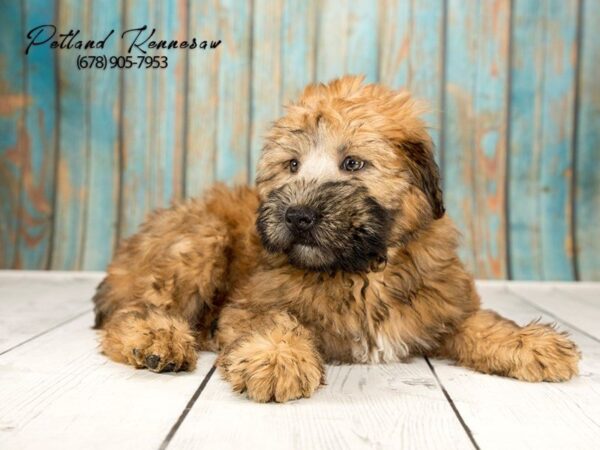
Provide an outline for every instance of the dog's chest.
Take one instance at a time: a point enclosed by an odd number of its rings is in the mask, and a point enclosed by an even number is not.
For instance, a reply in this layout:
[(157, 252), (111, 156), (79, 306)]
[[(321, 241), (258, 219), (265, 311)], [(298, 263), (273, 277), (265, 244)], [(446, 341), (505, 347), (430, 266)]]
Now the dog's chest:
[(306, 299), (311, 306), (305, 320), (318, 334), (328, 358), (345, 362), (377, 363), (401, 361), (409, 356), (410, 348), (399, 331), (403, 328), (398, 316), (394, 311), (394, 305), (386, 301), (382, 284), (376, 279), (354, 277), (332, 287), (325, 285), (313, 293), (313, 299)]

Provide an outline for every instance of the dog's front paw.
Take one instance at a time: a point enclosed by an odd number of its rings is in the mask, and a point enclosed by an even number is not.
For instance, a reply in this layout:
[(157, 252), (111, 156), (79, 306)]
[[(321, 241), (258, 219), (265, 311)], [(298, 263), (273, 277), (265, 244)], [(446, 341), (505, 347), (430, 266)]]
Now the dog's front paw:
[(134, 314), (125, 314), (121, 317), (116, 317), (112, 322), (108, 324), (102, 344), (103, 352), (118, 361), (125, 362), (139, 368), (145, 368), (155, 372), (190, 371), (195, 368), (197, 360), (197, 354), (195, 338), (187, 323), (177, 318), (158, 313), (150, 312), (145, 317), (140, 317)]
[(250, 399), (260, 402), (267, 402), (271, 401), (282, 402), (305, 397), (310, 397), (323, 381), (324, 377), (323, 364), (311, 341), (307, 339), (302, 330), (294, 330), (288, 331), (274, 330), (268, 333), (251, 335), (241, 338), (224, 350), (217, 360), (217, 364), (226, 379), (231, 383), (234, 390), (241, 393), (245, 392)]
[(536, 382), (543, 381), (559, 382), (569, 380), (578, 373), (578, 363), (580, 359), (580, 354), (575, 343), (568, 338), (566, 333), (559, 333), (551, 325), (533, 323), (523, 328), (520, 335), (522, 346), (514, 368), (509, 375), (520, 380)]

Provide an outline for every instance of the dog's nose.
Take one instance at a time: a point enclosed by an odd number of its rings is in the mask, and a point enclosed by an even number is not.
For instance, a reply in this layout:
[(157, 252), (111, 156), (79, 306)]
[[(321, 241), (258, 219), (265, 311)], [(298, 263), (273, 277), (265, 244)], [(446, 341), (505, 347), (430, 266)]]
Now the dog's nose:
[(313, 209), (303, 206), (293, 206), (288, 208), (285, 214), (285, 218), (286, 224), (291, 231), (298, 232), (307, 231), (314, 226), (316, 219), (316, 213)]

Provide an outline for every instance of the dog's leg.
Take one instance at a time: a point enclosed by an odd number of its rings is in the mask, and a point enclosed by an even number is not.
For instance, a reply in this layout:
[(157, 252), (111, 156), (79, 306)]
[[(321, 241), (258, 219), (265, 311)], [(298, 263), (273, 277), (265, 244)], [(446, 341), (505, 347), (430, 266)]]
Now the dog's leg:
[[(153, 221), (140, 233), (124, 243), (108, 270), (108, 275), (98, 287), (94, 300), (96, 316), (96, 328), (101, 329), (101, 347), (104, 353), (113, 360), (156, 371), (191, 370), (196, 366), (197, 349), (216, 350), (216, 342), (211, 336), (211, 323), (217, 319), (222, 296), (227, 287), (228, 258), (227, 253), (230, 240), (227, 227), (216, 219), (205, 215), (203, 222), (194, 225), (192, 229), (176, 230), (156, 230), (162, 223)], [(156, 219), (168, 220), (176, 211), (171, 210), (158, 215)]]
[(565, 381), (577, 374), (580, 355), (576, 346), (564, 332), (557, 332), (553, 326), (534, 322), (522, 327), (490, 310), (479, 310), (463, 322), (456, 333), (445, 340), (437, 355), (455, 360), (461, 365), (486, 373), (507, 376), (526, 381)]
[(197, 359), (196, 338), (189, 325), (184, 319), (179, 316), (167, 313), (165, 310), (145, 304), (140, 304), (122, 309), (113, 314), (103, 327), (104, 331), (101, 343), (102, 351), (113, 360), (133, 365), (139, 368), (145, 368), (157, 372), (164, 372), (186, 370), (191, 370), (195, 368)]
[(310, 397), (324, 380), (324, 372), (323, 363), (310, 331), (298, 323), (296, 319), (287, 313), (278, 311), (255, 313), (233, 307), (228, 307), (223, 310), (219, 323), (219, 339), (222, 349), (217, 361), (217, 365), (226, 380), (230, 382), (236, 392), (246, 392), (249, 398), (259, 402), (277, 401), (282, 402), (303, 397)]

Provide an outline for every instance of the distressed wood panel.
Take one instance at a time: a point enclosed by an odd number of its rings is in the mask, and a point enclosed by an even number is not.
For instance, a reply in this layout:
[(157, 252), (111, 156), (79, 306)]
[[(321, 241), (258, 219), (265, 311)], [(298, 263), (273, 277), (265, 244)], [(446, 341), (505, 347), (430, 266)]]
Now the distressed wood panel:
[(380, 40), (379, 53), (379, 77), (380, 81), (396, 89), (404, 88), (409, 90), (414, 97), (426, 101), (429, 111), (424, 117), (430, 127), (430, 132), (436, 147), (436, 158), (441, 167), (442, 158), (440, 146), (440, 137), (442, 106), (442, 99), (444, 32), (444, 0), (387, 0), (382, 3), (379, 15), (381, 21), (379, 25)]
[[(226, 0), (116, 3), (100, 0), (28, 0), (19, 5), (9, 2), (2, 29), (2, 65), (0, 140), (0, 192), (2, 215), (0, 226), (0, 267), (103, 269), (119, 239), (134, 232), (149, 211), (183, 197), (198, 195), (218, 179), (232, 184), (252, 182), (264, 132), (308, 82), (329, 80), (346, 73), (364, 73), (368, 81), (380, 81), (397, 89), (405, 87), (429, 104), (428, 121), (441, 167), (448, 210), (464, 234), (463, 257), (478, 277), (532, 279), (600, 279), (599, 227), (600, 179), (594, 164), (600, 159), (600, 113), (597, 74), (599, 51), (593, 32), (599, 14), (596, 2), (577, 0), (537, 2), (529, 0), (460, 1), (456, 0), (304, 1), (287, 0), (243, 2)], [(113, 27), (117, 38), (109, 41), (105, 54), (122, 54), (118, 32), (145, 24), (158, 29), (153, 39), (223, 40), (217, 51), (169, 51), (169, 70), (75, 71), (74, 53), (37, 47), (26, 57), (11, 43), (39, 23), (57, 23), (60, 32), (81, 28), (81, 38), (99, 39)]]
[(15, 45), (24, 33), (23, 24), (23, 3), (15, 2), (8, 2), (3, 8), (3, 12), (0, 16), (0, 181), (0, 239), (0, 267), (11, 267), (15, 264), (16, 246), (19, 223), (21, 172), (21, 160), (27, 144), (26, 135), (24, 131), (25, 109), (29, 101), (25, 89), (25, 71), (23, 49)]
[(215, 373), (171, 442), (170, 448), (198, 448), (324, 449), (341, 448), (430, 448), (459, 449), (471, 448), (470, 442), (424, 360), (418, 357), (410, 364), (356, 365), (327, 366), (326, 383), (311, 398), (282, 404), (258, 404), (232, 392), (230, 386)]
[(2, 447), (9, 448), (78, 449), (83, 448), (158, 448), (171, 427), (176, 421), (214, 361), (214, 354), (202, 353), (195, 372), (167, 375), (135, 370), (130, 366), (114, 363), (99, 352), (96, 331), (91, 329), (93, 314), (89, 313), (30, 342), (3, 355), (0, 382), (4, 388), (0, 393), (0, 422), (2, 426)]
[[(88, 171), (86, 203), (87, 207), (84, 226), (84, 236), (82, 246), (81, 268), (88, 270), (103, 270), (109, 262), (116, 244), (117, 236), (119, 199), (119, 174), (120, 170), (119, 151), (120, 98), (122, 94), (120, 85), (121, 75), (119, 71), (112, 70), (100, 71), (89, 71), (89, 112)], [(120, 34), (122, 14), (122, 5), (119, 1), (92, 1), (90, 7), (91, 20), (89, 28), (92, 36), (103, 39), (110, 30), (115, 30), (115, 35)], [(121, 54), (119, 39), (109, 39), (102, 52), (94, 51), (94, 55), (104, 54), (108, 56)]]
[[(503, 377), (480, 374), (444, 361), (432, 361), (439, 378), (453, 400), (456, 407), (467, 424), (480, 448), (487, 449), (530, 448), (571, 448), (583, 449), (594, 448), (600, 438), (600, 348), (594, 339), (560, 321), (563, 316), (558, 316), (558, 327), (569, 332), (584, 355), (580, 363), (580, 376), (568, 382), (560, 383), (526, 383)], [(555, 322), (557, 318), (543, 313), (520, 298), (521, 288), (508, 283), (491, 287), (482, 282), (479, 287), (484, 307), (491, 308), (522, 325), (539, 316), (543, 322)], [(538, 304), (545, 306), (545, 298), (537, 294)], [(563, 304), (570, 300), (563, 298)], [(545, 287), (538, 282), (537, 287)]]
[[(169, 70), (151, 69), (129, 69), (124, 71), (123, 119), (123, 177), (120, 231), (120, 237), (128, 236), (134, 232), (150, 211), (156, 208), (168, 206), (172, 200), (181, 197), (182, 185), (183, 132), (185, 73), (184, 54), (178, 52), (158, 50), (151, 55), (166, 55), (169, 59)], [(142, 35), (144, 40), (154, 27), (157, 31), (151, 40), (183, 38), (187, 33), (187, 2), (125, 2), (125, 29), (137, 28), (145, 24), (151, 24)], [(136, 60), (142, 54), (134, 49), (131, 54)], [(127, 42), (131, 43), (133, 36), (131, 31)]]
[(251, 132), (250, 143), (249, 180), (254, 180), (256, 163), (260, 154), (264, 134), (272, 121), (281, 114), (281, 70), (282, 48), (282, 2), (273, 2), (269, 0), (256, 0), (253, 5), (252, 72), (251, 112)]
[[(56, 52), (47, 47), (38, 47), (31, 50), (25, 60), (27, 104), (21, 158), (21, 166), (22, 172), (19, 213), (19, 230), (16, 244), (16, 260), (14, 264), (15, 268), (45, 269), (49, 267), (51, 253), (53, 209), (55, 187), (55, 173), (56, 141), (58, 121), (56, 114), (57, 103)], [(38, 25), (55, 21), (56, 5), (54, 1), (38, 0), (26, 0), (24, 4), (25, 30), (29, 30)]]
[[(188, 90), (187, 94), (188, 102), (186, 122), (187, 127), (186, 138), (187, 151), (184, 170), (185, 174), (185, 196), (195, 196), (200, 194), (215, 181), (217, 149), (218, 79), (219, 68), (221, 63), (221, 51), (216, 51), (211, 53), (196, 55), (188, 58)], [(200, 2), (190, 2), (189, 21), (190, 36), (199, 29), (207, 40), (216, 40), (221, 39), (218, 4), (218, 0), (209, 0)]]
[(314, 81), (316, 61), (315, 48), (317, 24), (315, 20), (318, 4), (318, 0), (308, 0), (300, 2), (293, 0), (283, 0), (281, 55), (281, 85), (280, 89), (281, 101), (284, 105), (296, 99), (306, 85)]
[(18, 271), (0, 271), (0, 355), (5, 353), (85, 313), (89, 316), (92, 306), (90, 300), (95, 288), (105, 274), (88, 272), (84, 273), (73, 272), (63, 273), (34, 271), (30, 272)]
[(584, 280), (600, 280), (600, 171), (598, 167), (600, 160), (600, 41), (595, 30), (600, 20), (600, 2), (587, 0), (582, 3), (581, 27), (582, 39), (580, 43), (579, 107), (577, 111), (577, 119), (576, 178), (577, 183), (575, 187), (576, 229), (578, 260), (578, 270), (580, 278)]
[[(77, 269), (81, 267), (82, 248), (85, 232), (87, 204), (87, 177), (89, 169), (89, 93), (89, 71), (78, 71), (75, 64), (77, 55), (88, 55), (87, 51), (82, 50), (77, 52), (57, 52), (58, 61), (59, 103), (57, 166), (55, 183), (56, 189), (54, 208), (53, 252), (51, 256), (51, 269)], [(58, 7), (59, 12), (57, 26), (58, 30), (80, 29), (83, 35), (90, 35), (90, 2), (59, 0)]]
[(576, 50), (577, 0), (536, 2), (538, 1), (517, 0), (515, 4), (513, 26), (513, 56), (511, 100), (510, 171), (510, 247), (512, 273), (515, 279), (547, 279), (568, 280), (574, 278), (571, 220), (572, 220), (571, 187), (573, 172), (573, 138)]
[[(376, 82), (378, 79), (378, 60), (379, 54), (378, 45), (379, 41), (378, 24), (378, 16), (380, 3), (369, 0), (353, 0), (349, 4), (347, 23), (347, 46), (345, 66), (344, 70), (335, 76), (340, 76), (346, 73), (364, 75), (367, 82)], [(330, 31), (325, 29), (323, 31), (327, 33)]]
[(506, 153), (508, 52), (509, 48), (510, 1), (479, 2), (449, 0), (448, 5), (447, 40), (444, 133), (445, 166), (444, 170), (447, 210), (465, 236), (465, 245), (461, 254), (468, 267), (480, 278), (505, 278), (507, 271), (505, 237), (505, 216), (504, 212), (505, 190), (504, 182)]
[(249, 179), (249, 148), (250, 126), (249, 120), (250, 106), (251, 47), (252, 11), (252, 2), (237, 2), (233, 0), (221, 0), (219, 6), (219, 25), (218, 33), (226, 44), (220, 49), (221, 56), (218, 77), (217, 154), (216, 179), (233, 183), (247, 183)]
[(316, 61), (316, 81), (325, 82), (349, 73), (365, 75), (367, 81), (378, 81), (378, 2), (372, 2), (364, 0), (356, 1), (344, 0), (340, 1), (328, 0), (321, 2), (317, 2)]
[(348, 18), (349, 0), (324, 0), (317, 3), (316, 30), (315, 81), (322, 82), (326, 82), (337, 77), (341, 74), (345, 73), (346, 63), (348, 56)]

